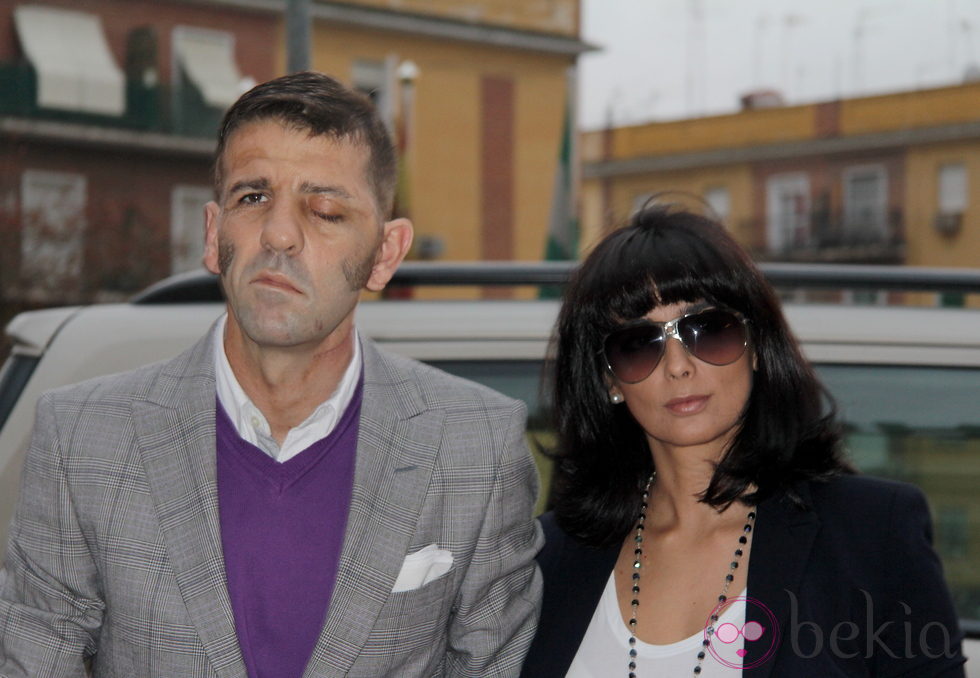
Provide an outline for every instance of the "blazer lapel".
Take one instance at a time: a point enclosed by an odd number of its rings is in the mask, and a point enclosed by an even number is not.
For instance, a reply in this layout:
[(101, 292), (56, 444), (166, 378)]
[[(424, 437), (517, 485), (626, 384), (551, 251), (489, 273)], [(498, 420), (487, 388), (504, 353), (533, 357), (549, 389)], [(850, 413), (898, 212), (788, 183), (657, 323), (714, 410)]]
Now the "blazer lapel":
[[(797, 596), (805, 568), (808, 563), (813, 542), (820, 527), (819, 519), (813, 511), (797, 507), (784, 496), (767, 499), (758, 508), (749, 566), (746, 621), (756, 621), (767, 631), (760, 640), (746, 643), (748, 652), (744, 661), (745, 672), (753, 678), (770, 678), (781, 645), (787, 643), (787, 629), (790, 616), (790, 595)], [(806, 507), (810, 505), (809, 487), (805, 482), (794, 487)], [(772, 632), (777, 628), (780, 636), (774, 639)]]
[(146, 401), (136, 401), (133, 406), (133, 420), (141, 456), (158, 514), (164, 540), (185, 605), (214, 668), (221, 678), (242, 677), (246, 674), (237, 639), (228, 593), (221, 545), (216, 478), (215, 440), (215, 386), (212, 332), (190, 350), (167, 365), (151, 388)]
[(413, 536), (441, 441), (444, 412), (426, 409), (414, 375), (407, 375), (379, 352), (371, 341), (362, 342), (364, 358), (364, 383), (353, 491), (336, 582), (324, 626), (304, 675), (308, 678), (345, 675), (350, 669), (370, 635), (379, 612), (390, 594)]

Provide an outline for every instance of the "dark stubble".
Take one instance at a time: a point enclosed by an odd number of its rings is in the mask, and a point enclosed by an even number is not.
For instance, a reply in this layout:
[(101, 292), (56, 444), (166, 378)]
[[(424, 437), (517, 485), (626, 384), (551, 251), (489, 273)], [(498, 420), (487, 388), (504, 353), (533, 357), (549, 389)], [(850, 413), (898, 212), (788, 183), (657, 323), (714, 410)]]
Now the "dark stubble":
[[(294, 259), (282, 253), (264, 250), (248, 265), (246, 273), (267, 269), (281, 272), (294, 280), (307, 286), (311, 286), (312, 278), (308, 271)], [(347, 258), (341, 264), (342, 271), (351, 291), (358, 291), (364, 288), (368, 281), (372, 272), (380, 243), (380, 238), (369, 250), (368, 254), (361, 259)], [(224, 276), (230, 268), (235, 256), (235, 245), (220, 232), (218, 238), (218, 263), (220, 275)]]

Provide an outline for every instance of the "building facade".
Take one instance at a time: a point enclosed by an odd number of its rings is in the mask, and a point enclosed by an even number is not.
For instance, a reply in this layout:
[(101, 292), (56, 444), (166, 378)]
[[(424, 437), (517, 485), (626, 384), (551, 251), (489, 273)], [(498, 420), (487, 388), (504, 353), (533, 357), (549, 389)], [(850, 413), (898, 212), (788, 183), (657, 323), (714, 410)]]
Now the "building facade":
[[(119, 298), (167, 275), (200, 267), (204, 203), (211, 198), (210, 168), (216, 127), (225, 109), (247, 88), (286, 71), (285, 1), (275, 0), (0, 0), (0, 301), (12, 309)], [(576, 59), (587, 47), (579, 38), (579, 0), (528, 3), (517, 0), (484, 0), (480, 2), (358, 0), (347, 2), (312, 2), (312, 65), (371, 95), (389, 124), (403, 154), (398, 211), (414, 218), (418, 235), (414, 258), (479, 259), (539, 258), (543, 255), (562, 130)]]
[(980, 83), (970, 83), (942, 88), (796, 106), (776, 106), (711, 117), (641, 125), (585, 133), (583, 140), (583, 229), (586, 242), (623, 219), (649, 196), (666, 191), (679, 191), (702, 198), (759, 260), (976, 267), (980, 260)]
[(201, 266), (203, 205), (211, 197), (210, 166), (216, 126), (225, 108), (250, 85), (276, 75), (276, 13), (259, 9), (235, 10), (213, 3), (137, 0), (46, 0), (40, 3), (4, 0), (0, 2), (0, 239), (0, 291), (9, 309), (121, 297), (163, 276)]
[[(522, 0), (486, 0), (479, 2), (440, 0), (363, 0), (348, 4), (321, 3), (314, 5), (313, 67), (336, 76), (372, 95), (394, 131), (402, 156), (402, 176), (397, 210), (413, 219), (417, 239), (410, 257), (420, 259), (478, 260), (541, 259), (544, 255), (565, 117), (574, 91), (574, 68), (578, 54), (590, 48), (579, 39), (579, 1), (526, 2)], [(459, 289), (439, 292), (470, 296), (474, 290)]]

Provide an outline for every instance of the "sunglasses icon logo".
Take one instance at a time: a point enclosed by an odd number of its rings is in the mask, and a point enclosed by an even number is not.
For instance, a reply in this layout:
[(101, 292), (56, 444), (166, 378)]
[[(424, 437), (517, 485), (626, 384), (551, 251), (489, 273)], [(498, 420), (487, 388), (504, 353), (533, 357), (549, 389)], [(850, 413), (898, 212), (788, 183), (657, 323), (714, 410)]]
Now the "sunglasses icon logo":
[[(742, 670), (755, 668), (770, 660), (779, 646), (781, 633), (778, 620), (773, 612), (761, 601), (748, 597), (736, 597), (720, 602), (713, 611), (706, 622), (704, 636), (709, 654), (720, 664), (727, 667)], [(730, 622), (723, 622), (716, 626), (718, 618), (731, 606), (744, 601), (746, 621), (740, 626)], [(732, 646), (741, 636), (745, 641), (745, 647)], [(750, 652), (753, 657), (749, 660)]]
[[(765, 632), (765, 627), (754, 621), (749, 621), (741, 628), (731, 623), (726, 622), (717, 627), (714, 633), (714, 637), (721, 642), (727, 644), (735, 642), (740, 636), (744, 636), (746, 641), (755, 641), (761, 638)], [(747, 650), (740, 649), (736, 651), (739, 657), (743, 657), (747, 654)]]

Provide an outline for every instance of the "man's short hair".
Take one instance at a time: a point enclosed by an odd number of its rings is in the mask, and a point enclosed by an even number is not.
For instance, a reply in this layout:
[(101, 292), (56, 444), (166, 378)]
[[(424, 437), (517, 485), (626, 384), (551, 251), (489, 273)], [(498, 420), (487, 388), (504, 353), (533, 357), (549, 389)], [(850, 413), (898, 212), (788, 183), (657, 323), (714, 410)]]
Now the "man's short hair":
[(369, 152), (367, 173), (380, 211), (386, 218), (391, 216), (397, 181), (397, 162), (394, 148), (386, 127), (368, 98), (322, 73), (307, 71), (279, 77), (256, 86), (241, 96), (226, 113), (220, 126), (213, 168), (214, 188), (219, 197), (223, 176), (222, 157), (229, 139), (237, 129), (253, 121), (276, 120), (291, 128), (306, 131), (312, 136), (328, 135), (338, 140), (365, 145)]

